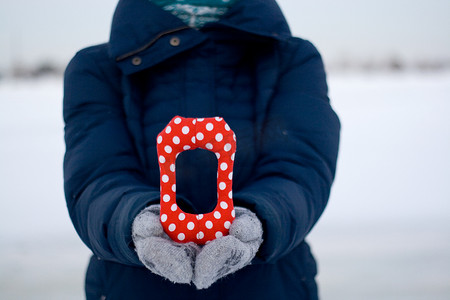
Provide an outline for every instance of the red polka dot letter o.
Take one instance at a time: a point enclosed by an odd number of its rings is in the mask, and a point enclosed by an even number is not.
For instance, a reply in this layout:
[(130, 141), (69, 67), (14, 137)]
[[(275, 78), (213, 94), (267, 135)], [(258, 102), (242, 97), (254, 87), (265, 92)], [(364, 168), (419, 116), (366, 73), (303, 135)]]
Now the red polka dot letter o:
[[(232, 195), (232, 185), (233, 167), (236, 148), (236, 136), (225, 121), (221, 117), (209, 118), (184, 118), (176, 115), (169, 123), (157, 136), (157, 150), (160, 169), (161, 203), (160, 217), (162, 225), (165, 231), (174, 241), (182, 243), (193, 242), (203, 245), (208, 241), (227, 235), (231, 224), (235, 217)], [(176, 203), (176, 173), (175, 161), (180, 152), (201, 148), (214, 152), (218, 160), (217, 189), (218, 194), (217, 205), (212, 212), (204, 214), (190, 214), (181, 210)]]

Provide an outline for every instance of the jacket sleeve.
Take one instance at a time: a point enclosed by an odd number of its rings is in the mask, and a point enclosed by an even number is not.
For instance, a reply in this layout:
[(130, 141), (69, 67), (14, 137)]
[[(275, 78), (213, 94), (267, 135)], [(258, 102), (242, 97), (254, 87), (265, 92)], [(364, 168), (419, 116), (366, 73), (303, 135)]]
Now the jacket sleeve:
[(83, 241), (99, 258), (131, 265), (141, 265), (133, 249), (131, 234), (131, 225), (134, 218), (146, 205), (159, 200), (159, 190), (146, 184), (144, 179), (142, 167), (138, 159), (136, 151), (126, 125), (122, 106), (122, 96), (119, 88), (109, 79), (116, 70), (112, 68), (98, 67), (102, 60), (92, 57), (97, 53), (92, 50), (83, 50), (76, 55), (69, 64), (65, 72), (64, 89), (63, 114), (65, 123), (65, 135), (66, 151), (64, 159), (64, 189), (69, 213), (77, 232)]
[(314, 46), (308, 42), (301, 40), (296, 52), (288, 62), (288, 66), (280, 75), (274, 96), (267, 109), (267, 116), (264, 121), (260, 146), (260, 153), (251, 184), (236, 192), (234, 196), (236, 204), (246, 206), (255, 212), (262, 221), (264, 228), (264, 242), (259, 251), (257, 262), (273, 262), (288, 253), (301, 243), (321, 215), (326, 206), (335, 172), (339, 140), (340, 123), (329, 103), (325, 73), (321, 58)]

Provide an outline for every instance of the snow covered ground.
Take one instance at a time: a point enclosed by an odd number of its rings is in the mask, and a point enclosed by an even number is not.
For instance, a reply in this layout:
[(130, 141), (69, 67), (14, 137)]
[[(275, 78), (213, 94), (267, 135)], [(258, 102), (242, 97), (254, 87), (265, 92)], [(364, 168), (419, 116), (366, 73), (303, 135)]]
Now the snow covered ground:
[[(308, 239), (319, 262), (318, 282), (323, 300), (436, 299), (450, 299), (450, 94), (450, 73), (430, 74), (334, 74), (329, 77), (331, 101), (342, 121), (342, 141), (336, 180), (328, 208)], [(61, 113), (62, 84), (59, 79), (47, 79), (36, 81), (0, 81), (0, 299), (83, 299), (83, 279), (89, 252), (75, 234), (66, 211), (62, 188), (63, 128)]]
[(342, 139), (336, 180), (328, 208), (309, 238), (319, 262), (319, 281), (323, 299), (374, 299), (409, 299), (450, 299), (450, 116), (450, 74), (417, 74), (353, 75), (330, 77), (330, 92), (333, 104), (342, 121)]

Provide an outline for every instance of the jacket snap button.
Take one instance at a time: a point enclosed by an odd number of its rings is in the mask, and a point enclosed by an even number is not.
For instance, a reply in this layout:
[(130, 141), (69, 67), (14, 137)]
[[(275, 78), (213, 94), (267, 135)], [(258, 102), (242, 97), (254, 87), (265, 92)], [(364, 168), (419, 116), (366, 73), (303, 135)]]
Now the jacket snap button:
[(180, 39), (177, 37), (172, 37), (170, 40), (170, 45), (175, 47), (180, 45)]
[(133, 65), (137, 66), (141, 64), (142, 63), (142, 59), (138, 56), (134, 56), (136, 57), (133, 57), (132, 62)]

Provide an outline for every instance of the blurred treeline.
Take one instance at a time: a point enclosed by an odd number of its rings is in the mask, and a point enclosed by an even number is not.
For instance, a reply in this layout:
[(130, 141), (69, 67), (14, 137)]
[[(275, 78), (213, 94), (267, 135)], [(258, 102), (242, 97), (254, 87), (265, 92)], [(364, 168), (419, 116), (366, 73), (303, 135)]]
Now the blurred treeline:
[[(413, 61), (407, 61), (398, 56), (393, 56), (383, 59), (376, 58), (363, 60), (359, 60), (345, 56), (339, 59), (330, 61), (325, 60), (326, 69), (331, 72), (353, 71), (356, 72), (405, 72), (409, 71), (424, 72), (432, 72), (437, 71), (450, 70), (450, 59), (420, 59)], [(0, 69), (0, 80), (8, 78), (19, 79), (32, 79), (51, 76), (56, 77), (62, 76), (65, 68), (65, 64), (49, 61), (36, 62), (33, 66), (20, 63), (12, 63), (8, 69)]]

